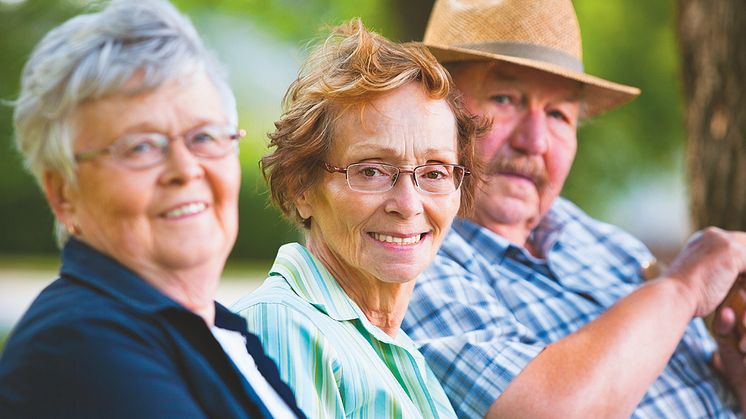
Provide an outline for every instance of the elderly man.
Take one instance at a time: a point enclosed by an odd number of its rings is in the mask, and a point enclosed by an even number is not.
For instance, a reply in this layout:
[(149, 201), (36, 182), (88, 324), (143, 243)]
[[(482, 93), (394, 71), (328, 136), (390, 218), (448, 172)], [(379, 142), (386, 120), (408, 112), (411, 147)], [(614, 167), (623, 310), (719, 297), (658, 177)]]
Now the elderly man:
[[(461, 417), (732, 417), (738, 402), (710, 365), (717, 348), (700, 318), (714, 311), (746, 264), (746, 234), (710, 228), (696, 234), (664, 275), (642, 284), (653, 258), (642, 243), (617, 228), (593, 219), (559, 195), (575, 156), (578, 120), (599, 114), (632, 99), (640, 91), (583, 73), (579, 26), (570, 0), (515, 1), (437, 0), (423, 41), (449, 69), (469, 111), (492, 120), (492, 129), (477, 145), (488, 169), (471, 218), (456, 221), (433, 265), (418, 281), (403, 329), (422, 345), (422, 350)], [(727, 378), (736, 388), (746, 375), (733, 340), (722, 339), (721, 352)], [(734, 312), (718, 318), (723, 332), (733, 333)]]

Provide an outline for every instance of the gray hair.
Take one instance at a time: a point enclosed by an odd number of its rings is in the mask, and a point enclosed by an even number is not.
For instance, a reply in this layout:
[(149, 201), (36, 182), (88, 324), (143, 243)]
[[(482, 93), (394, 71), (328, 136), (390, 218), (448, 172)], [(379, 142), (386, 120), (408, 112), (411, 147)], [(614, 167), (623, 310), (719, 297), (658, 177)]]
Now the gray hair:
[[(166, 0), (113, 0), (98, 13), (78, 15), (52, 30), (37, 44), (23, 70), (19, 97), (15, 103), (14, 119), (17, 147), (23, 156), (27, 168), (42, 186), (45, 171), (57, 172), (71, 185), (76, 184), (76, 165), (72, 149), (75, 132), (71, 116), (77, 106), (86, 101), (99, 99), (116, 93), (131, 94), (153, 90), (167, 82), (202, 71), (206, 73), (220, 94), (225, 112), (231, 124), (237, 124), (236, 102), (220, 65), (206, 49), (189, 19), (180, 13)], [(56, 228), (58, 244), (63, 244), (68, 238), (68, 232), (57, 223)], [(140, 86), (130, 87), (135, 75)]]

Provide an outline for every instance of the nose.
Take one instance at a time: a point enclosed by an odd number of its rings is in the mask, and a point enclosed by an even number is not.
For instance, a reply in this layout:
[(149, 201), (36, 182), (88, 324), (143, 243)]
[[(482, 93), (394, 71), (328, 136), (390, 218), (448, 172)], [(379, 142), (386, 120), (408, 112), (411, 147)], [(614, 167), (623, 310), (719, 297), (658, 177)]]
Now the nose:
[(401, 173), (393, 188), (387, 192), (387, 196), (384, 208), (386, 212), (400, 215), (403, 218), (409, 218), (417, 215), (423, 212), (422, 194), (416, 187), (414, 183), (413, 174), (409, 173)]
[(547, 116), (543, 110), (539, 109), (528, 109), (525, 115), (520, 120), (512, 133), (510, 141), (511, 147), (524, 153), (530, 155), (540, 155), (545, 153), (549, 148), (547, 126)]
[(192, 154), (181, 139), (175, 139), (170, 142), (164, 164), (164, 170), (161, 176), (161, 181), (165, 184), (183, 184), (191, 180), (200, 178), (204, 176), (204, 169), (197, 157)]

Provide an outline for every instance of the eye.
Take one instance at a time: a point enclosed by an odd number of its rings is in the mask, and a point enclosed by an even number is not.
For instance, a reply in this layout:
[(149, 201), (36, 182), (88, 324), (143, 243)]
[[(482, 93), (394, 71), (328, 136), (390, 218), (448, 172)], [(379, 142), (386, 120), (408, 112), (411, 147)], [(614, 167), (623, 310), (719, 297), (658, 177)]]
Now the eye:
[(381, 169), (380, 167), (376, 166), (363, 166), (358, 170), (359, 174), (365, 177), (373, 177), (385, 175), (385, 174)]
[(433, 180), (441, 180), (449, 178), (450, 176), (449, 166), (443, 166), (438, 165), (434, 166), (426, 166), (421, 168), (419, 176), (422, 179), (430, 181)]
[(436, 180), (441, 179), (447, 176), (445, 173), (435, 170), (431, 170), (427, 172), (426, 172), (424, 176), (426, 178), (429, 180)]
[(380, 180), (389, 179), (396, 174), (396, 168), (380, 164), (368, 163), (351, 164), (348, 168), (348, 177), (350, 177), (365, 180)]
[(512, 98), (508, 95), (498, 94), (500, 95), (495, 95), (490, 97), (490, 100), (495, 103), (502, 105), (506, 105), (511, 103), (513, 102)]
[(138, 154), (145, 153), (151, 151), (156, 148), (152, 143), (146, 141), (138, 144), (133, 145), (128, 151), (128, 154)]
[(570, 120), (569, 119), (562, 111), (556, 110), (552, 110), (548, 112), (548, 115), (553, 118), (561, 120), (566, 122)]
[(123, 151), (121, 151), (121, 157), (130, 159), (156, 153), (160, 153), (167, 143), (167, 140), (156, 135), (146, 134), (141, 135), (136, 135), (125, 139), (122, 147), (116, 147)]
[(201, 131), (196, 133), (191, 136), (190, 141), (194, 145), (214, 143), (219, 142), (219, 136), (213, 132), (205, 130), (206, 131)]

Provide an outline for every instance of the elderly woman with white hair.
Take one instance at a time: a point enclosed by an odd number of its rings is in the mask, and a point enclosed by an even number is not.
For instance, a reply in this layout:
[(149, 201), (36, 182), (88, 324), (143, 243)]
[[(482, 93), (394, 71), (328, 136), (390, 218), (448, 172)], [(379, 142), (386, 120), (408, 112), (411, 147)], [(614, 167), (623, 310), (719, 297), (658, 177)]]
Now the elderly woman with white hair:
[(213, 300), (225, 261), (237, 235), (237, 201), (241, 176), (236, 147), (240, 136), (233, 94), (191, 24), (166, 1), (134, 2), (115, 0), (100, 12), (73, 18), (49, 33), (35, 48), (25, 68), (14, 115), (18, 147), (41, 186), (57, 221), (62, 263), (59, 278), (40, 293), (13, 331), (0, 361), (0, 417), (111, 417), (134, 418), (167, 417), (302, 417), (289, 388), (280, 379), (276, 366), (264, 355), (257, 337), (246, 332), (246, 322)]

